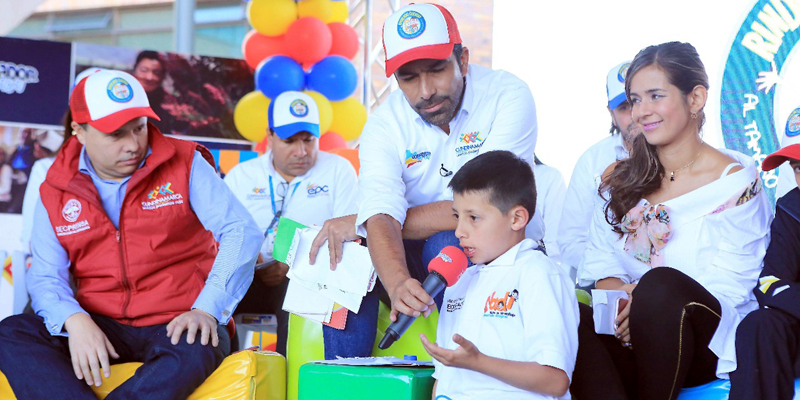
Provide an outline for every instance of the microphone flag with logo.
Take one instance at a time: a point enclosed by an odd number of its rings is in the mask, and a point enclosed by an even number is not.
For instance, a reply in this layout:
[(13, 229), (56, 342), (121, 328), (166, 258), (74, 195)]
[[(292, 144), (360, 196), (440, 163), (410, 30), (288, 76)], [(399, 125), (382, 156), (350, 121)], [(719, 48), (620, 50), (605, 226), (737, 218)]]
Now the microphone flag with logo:
[[(424, 290), (432, 297), (438, 295), (446, 286), (449, 287), (456, 283), (466, 269), (468, 265), (467, 257), (462, 250), (454, 246), (447, 246), (429, 263), (428, 269), (430, 273), (422, 285)], [(383, 338), (379, 344), (379, 349), (386, 349), (399, 339), (414, 321), (415, 317), (408, 316), (402, 313), (398, 313), (397, 320), (388, 327)]]

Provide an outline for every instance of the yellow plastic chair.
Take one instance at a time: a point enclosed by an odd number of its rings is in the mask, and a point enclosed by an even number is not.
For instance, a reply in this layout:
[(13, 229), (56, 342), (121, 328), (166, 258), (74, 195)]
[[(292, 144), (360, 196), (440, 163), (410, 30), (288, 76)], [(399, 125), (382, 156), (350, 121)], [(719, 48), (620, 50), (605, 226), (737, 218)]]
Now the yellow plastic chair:
[[(278, 353), (266, 352), (242, 351), (228, 356), (217, 369), (187, 400), (284, 400), (286, 396), (286, 366), (285, 359)], [(97, 398), (102, 400), (114, 389), (131, 377), (142, 363), (125, 363), (111, 366), (111, 378), (105, 379), (100, 387), (92, 387)], [(16, 398), (5, 376), (0, 372), (0, 399), (15, 400)]]

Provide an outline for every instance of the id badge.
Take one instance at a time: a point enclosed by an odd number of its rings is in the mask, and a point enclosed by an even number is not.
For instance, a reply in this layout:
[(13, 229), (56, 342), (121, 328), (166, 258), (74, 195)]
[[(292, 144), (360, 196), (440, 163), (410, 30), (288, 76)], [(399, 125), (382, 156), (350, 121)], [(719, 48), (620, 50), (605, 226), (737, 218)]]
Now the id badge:
[(269, 229), (267, 232), (267, 236), (265, 242), (266, 250), (266, 254), (271, 257), (273, 253), (275, 241), (277, 233), (277, 227), (275, 228)]

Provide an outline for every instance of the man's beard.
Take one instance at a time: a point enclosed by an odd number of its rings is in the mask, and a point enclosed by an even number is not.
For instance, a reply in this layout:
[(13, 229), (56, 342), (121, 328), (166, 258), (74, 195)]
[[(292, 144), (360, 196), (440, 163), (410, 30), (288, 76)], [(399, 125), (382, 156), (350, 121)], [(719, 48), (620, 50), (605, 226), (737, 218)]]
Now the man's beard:
[[(423, 100), (413, 105), (413, 107), (423, 120), (432, 125), (441, 126), (449, 123), (454, 117), (458, 109), (461, 105), (461, 99), (465, 90), (465, 78), (463, 78), (461, 87), (454, 91), (452, 96), (436, 95), (427, 100)], [(421, 110), (442, 103), (441, 107), (436, 111), (428, 113)]]

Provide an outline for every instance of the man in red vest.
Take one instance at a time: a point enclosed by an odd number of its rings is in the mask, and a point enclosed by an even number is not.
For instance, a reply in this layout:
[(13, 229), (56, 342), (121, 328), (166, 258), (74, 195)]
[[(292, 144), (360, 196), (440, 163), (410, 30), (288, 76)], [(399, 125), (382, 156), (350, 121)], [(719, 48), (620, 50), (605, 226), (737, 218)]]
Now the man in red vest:
[[(18, 399), (96, 399), (88, 385), (99, 385), (110, 376), (109, 364), (136, 361), (144, 363), (135, 375), (112, 392), (107, 399), (186, 399), (216, 368), (230, 351), (230, 339), (225, 327), (252, 280), (254, 265), (263, 237), (253, 219), (217, 175), (209, 151), (193, 142), (166, 138), (146, 118), (157, 118), (139, 81), (122, 71), (100, 70), (78, 82), (70, 98), (73, 131), (48, 173), (36, 208), (31, 245), (34, 260), (26, 278), (36, 315), (15, 315), (0, 322), (0, 366)], [(71, 274), (77, 290), (73, 293), (68, 280)]]

